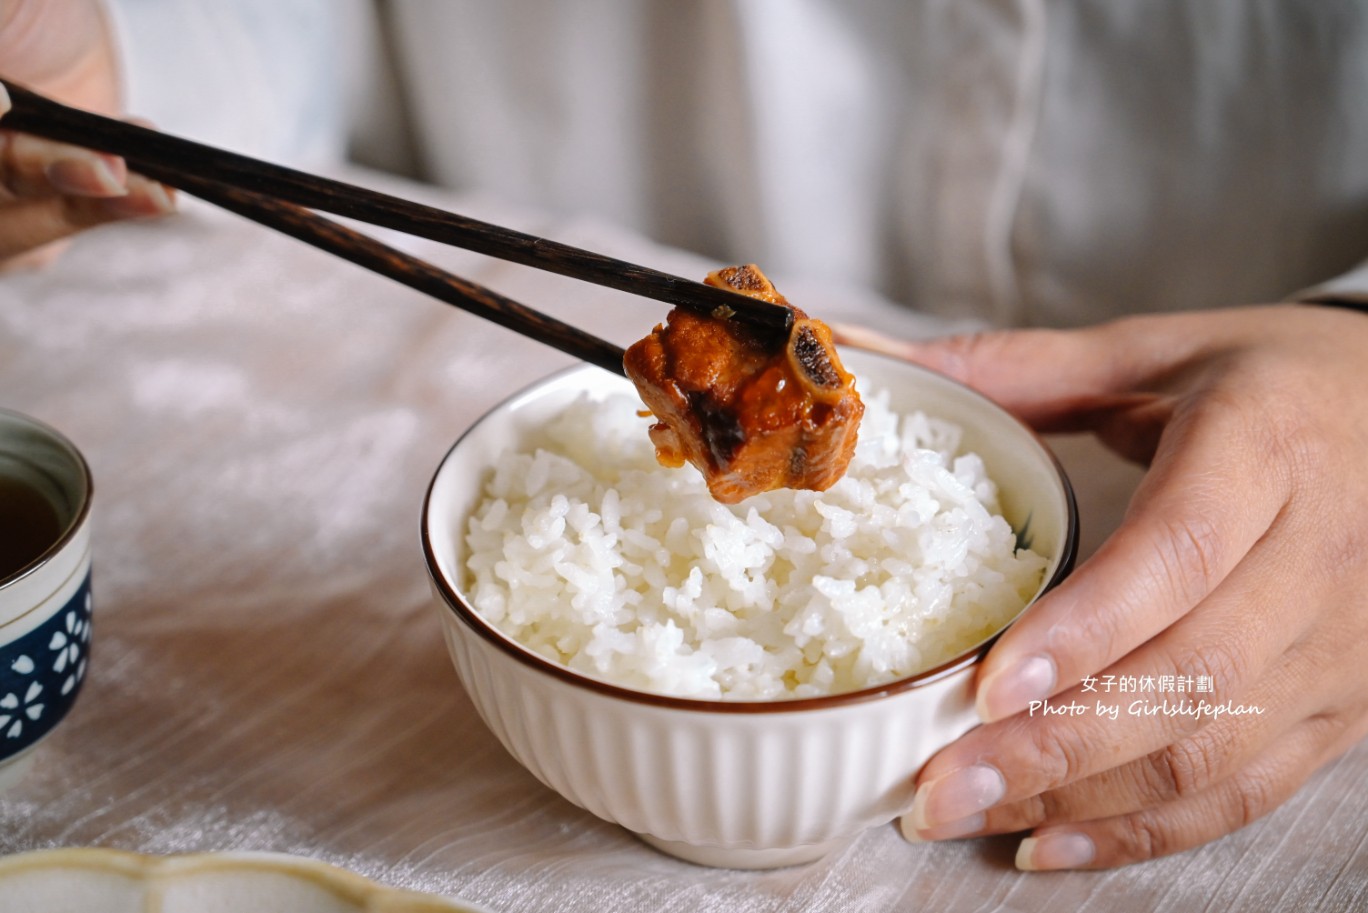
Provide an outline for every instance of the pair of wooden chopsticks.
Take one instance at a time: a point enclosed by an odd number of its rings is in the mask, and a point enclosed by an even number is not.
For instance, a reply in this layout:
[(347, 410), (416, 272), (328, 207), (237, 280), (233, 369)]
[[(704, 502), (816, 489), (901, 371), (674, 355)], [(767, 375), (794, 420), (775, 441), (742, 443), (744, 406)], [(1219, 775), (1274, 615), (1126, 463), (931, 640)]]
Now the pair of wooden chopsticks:
[(742, 320), (759, 327), (786, 333), (792, 322), (791, 310), (739, 294), (360, 187), (294, 170), (63, 105), (10, 82), (1, 80), (14, 106), (0, 121), (1, 127), (122, 156), (133, 170), (287, 234), (590, 363), (623, 375), (621, 348), (310, 211), (320, 210), (717, 316)]

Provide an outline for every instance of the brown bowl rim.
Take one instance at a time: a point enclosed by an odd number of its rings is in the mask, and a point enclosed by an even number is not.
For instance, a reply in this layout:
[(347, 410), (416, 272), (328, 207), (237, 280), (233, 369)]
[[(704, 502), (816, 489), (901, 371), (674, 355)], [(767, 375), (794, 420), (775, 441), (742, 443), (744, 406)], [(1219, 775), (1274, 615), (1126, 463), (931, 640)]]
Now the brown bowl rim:
[(1024, 607), (1007, 625), (984, 641), (944, 663), (914, 675), (862, 689), (812, 697), (762, 701), (690, 698), (635, 690), (580, 673), (530, 651), (488, 623), (441, 574), (430, 534), (433, 491), (442, 468), (457, 448), (487, 420), (514, 401), (533, 394), (584, 368), (578, 366), (562, 369), (524, 387), (494, 405), (461, 434), (444, 455), (427, 487), (421, 514), (421, 538), (427, 571), (444, 604), (464, 625), (518, 663), (570, 685), (629, 702), (693, 712), (759, 714), (822, 710), (881, 699), (934, 683), (979, 662), (998, 638), (1045, 594), (1060, 584), (1074, 568), (1079, 544), (1079, 521), (1075, 491), (1060, 461), (1039, 434), (991, 398), (961, 382), (932, 368), (862, 349), (862, 356), (872, 356), (937, 376), (990, 403), (1033, 438), (1049, 458), (1065, 494), (1067, 516), (1063, 552), (1054, 573), (1029, 606)]

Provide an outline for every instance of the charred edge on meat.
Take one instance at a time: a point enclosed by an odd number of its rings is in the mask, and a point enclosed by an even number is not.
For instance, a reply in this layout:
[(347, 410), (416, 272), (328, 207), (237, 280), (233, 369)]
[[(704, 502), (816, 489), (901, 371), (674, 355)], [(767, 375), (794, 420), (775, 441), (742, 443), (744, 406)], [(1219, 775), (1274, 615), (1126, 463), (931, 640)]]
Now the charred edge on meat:
[(740, 293), (753, 292), (765, 293), (774, 291), (772, 285), (756, 270), (746, 267), (738, 267), (721, 270), (717, 273), (728, 286)]
[(747, 435), (737, 415), (715, 403), (707, 393), (700, 391), (687, 393), (690, 409), (700, 420), (700, 430), (715, 464), (721, 468), (729, 465), (742, 445), (746, 442)]
[(797, 362), (814, 384), (824, 388), (838, 388), (841, 384), (841, 378), (828, 356), (821, 342), (809, 327), (805, 325), (798, 328), (793, 343), (793, 351)]

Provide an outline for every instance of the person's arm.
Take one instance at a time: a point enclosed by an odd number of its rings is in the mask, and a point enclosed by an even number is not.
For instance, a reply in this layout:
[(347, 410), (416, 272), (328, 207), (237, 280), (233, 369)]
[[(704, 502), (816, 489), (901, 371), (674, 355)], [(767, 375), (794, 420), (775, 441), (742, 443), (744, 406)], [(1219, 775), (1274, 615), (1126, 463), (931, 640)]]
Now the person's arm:
[[(1007, 331), (912, 345), (853, 332), (849, 340), (923, 362), (980, 389), (1043, 431), (1090, 431), (1119, 453), (1150, 466), (1120, 526), (1090, 560), (1022, 617), (991, 649), (976, 680), (982, 725), (936, 755), (919, 774), (915, 803), (902, 828), (916, 840), (1031, 830), (1016, 859), (1026, 869), (1103, 868), (1182, 851), (1236, 830), (1284, 802), (1320, 767), (1368, 734), (1368, 389), (1362, 382), (1368, 315), (1338, 308), (1288, 304), (1186, 314), (1138, 317), (1077, 331)], [(1188, 685), (1145, 693), (1102, 688), (1103, 683), (1148, 678)], [(1045, 715), (1033, 701), (1083, 705), (1082, 715)]]

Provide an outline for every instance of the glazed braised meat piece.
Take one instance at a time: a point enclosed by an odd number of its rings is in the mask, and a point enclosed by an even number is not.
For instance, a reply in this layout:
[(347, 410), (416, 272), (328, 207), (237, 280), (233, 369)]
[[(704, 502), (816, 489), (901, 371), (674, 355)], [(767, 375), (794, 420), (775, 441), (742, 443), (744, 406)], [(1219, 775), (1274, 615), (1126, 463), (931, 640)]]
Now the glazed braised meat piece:
[(825, 490), (843, 475), (853, 453), (863, 409), (851, 375), (841, 366), (827, 326), (787, 303), (755, 265), (724, 268), (709, 275), (705, 282), (789, 308), (795, 317), (787, 338), (726, 317), (707, 317), (676, 307), (652, 333), (629, 348), (624, 359), (625, 370), (657, 422), (649, 429), (659, 463), (671, 468), (692, 462), (703, 474), (714, 499), (734, 504), (749, 496), (781, 487)]

